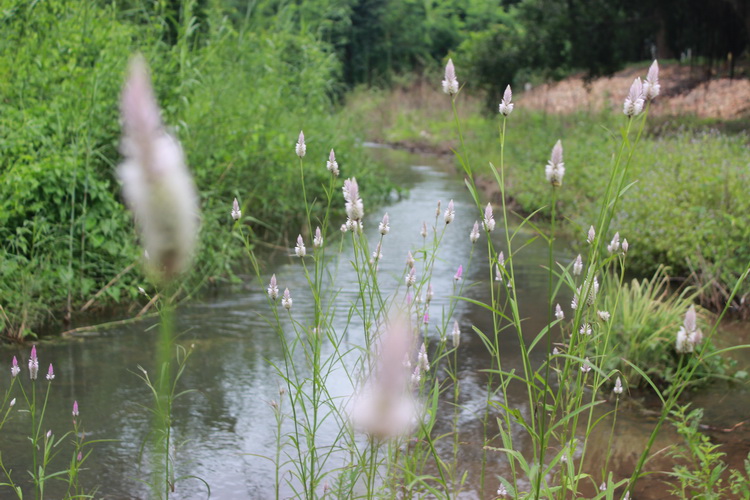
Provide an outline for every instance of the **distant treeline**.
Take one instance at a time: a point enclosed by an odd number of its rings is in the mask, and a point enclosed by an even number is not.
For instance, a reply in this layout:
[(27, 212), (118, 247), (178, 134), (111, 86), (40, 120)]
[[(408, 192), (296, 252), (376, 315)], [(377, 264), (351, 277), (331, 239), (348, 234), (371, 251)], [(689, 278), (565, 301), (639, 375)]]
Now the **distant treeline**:
[(586, 71), (592, 77), (617, 71), (628, 63), (657, 58), (662, 60), (681, 57), (710, 65), (720, 61), (734, 77), (736, 61), (747, 53), (750, 36), (750, 2), (743, 0), (348, 0), (227, 0), (235, 17), (282, 18), (304, 30), (313, 30), (318, 38), (328, 43), (341, 62), (343, 81), (350, 85), (364, 83), (375, 85), (392, 82), (394, 75), (442, 66), (448, 54), (455, 53), (456, 62), (472, 85), (490, 93), (494, 101), (506, 83), (522, 84), (535, 78), (560, 78), (574, 71)]

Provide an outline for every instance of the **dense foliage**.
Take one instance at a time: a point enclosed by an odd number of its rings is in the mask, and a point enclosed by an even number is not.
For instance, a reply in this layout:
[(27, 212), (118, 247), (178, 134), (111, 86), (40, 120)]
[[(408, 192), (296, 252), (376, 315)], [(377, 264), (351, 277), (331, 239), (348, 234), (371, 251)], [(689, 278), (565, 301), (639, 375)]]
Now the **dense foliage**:
[[(335, 147), (344, 176), (356, 175), (373, 201), (388, 188), (381, 182), (366, 182), (372, 168), (334, 112), (331, 100), (341, 67), (327, 45), (310, 32), (300, 32), (280, 18), (248, 19), (244, 26), (230, 23), (222, 10), (184, 1), (177, 17), (164, 6), (98, 3), (55, 0), (43, 2), (5, 2), (0, 33), (0, 172), (0, 306), (0, 330), (7, 335), (24, 335), (49, 313), (65, 304), (69, 314), (139, 258), (130, 217), (122, 205), (114, 169), (121, 159), (118, 147), (120, 134), (118, 100), (128, 59), (139, 50), (149, 61), (165, 121), (182, 141), (201, 196), (203, 237), (196, 271), (186, 285), (188, 291), (210, 276), (222, 275), (236, 256), (229, 243), (231, 198), (238, 197), (253, 231), (268, 240), (288, 243), (302, 228), (303, 201), (299, 196), (299, 166), (293, 147), (300, 129), (307, 131), (310, 168), (307, 181), (324, 178), (328, 150)], [(99, 304), (128, 295), (135, 300), (143, 279), (136, 266), (102, 293)], [(321, 183), (311, 182), (310, 200), (323, 195)]]

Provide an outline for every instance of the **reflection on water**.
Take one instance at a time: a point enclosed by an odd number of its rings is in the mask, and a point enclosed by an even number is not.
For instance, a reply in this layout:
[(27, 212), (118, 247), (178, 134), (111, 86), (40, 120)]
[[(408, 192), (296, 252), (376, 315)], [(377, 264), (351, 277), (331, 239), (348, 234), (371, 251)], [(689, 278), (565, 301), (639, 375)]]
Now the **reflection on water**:
[[(181, 344), (195, 346), (180, 387), (195, 390), (175, 403), (173, 437), (183, 445), (177, 448), (177, 475), (197, 476), (209, 482), (214, 499), (271, 498), (274, 490), (274, 466), (270, 459), (275, 453), (275, 420), (268, 402), (279, 399), (280, 379), (274, 367), (283, 361), (277, 334), (267, 323), (269, 312), (264, 287), (254, 282), (243, 288), (225, 291), (179, 310), (178, 328)], [(138, 479), (148, 478), (148, 468), (139, 469), (137, 456), (149, 428), (149, 392), (136, 374), (140, 365), (151, 372), (157, 330), (144, 323), (108, 331), (102, 337), (40, 344), (40, 365), (54, 364), (56, 373), (46, 421), (57, 437), (69, 430), (72, 400), (79, 402), (87, 439), (114, 439), (97, 445), (81, 477), (85, 485), (100, 484), (99, 496), (110, 499), (149, 498), (149, 491)], [(402, 283), (406, 252), (422, 246), (421, 222), (434, 220), (437, 200), (456, 200), (456, 219), (450, 226), (436, 262), (432, 283), (435, 293), (429, 316), (436, 319), (447, 313), (456, 267), (464, 265), (465, 295), (487, 301), (488, 262), (480, 240), (472, 256), (468, 236), (474, 221), (481, 217), (447, 161), (379, 149), (393, 166), (392, 178), (410, 192), (408, 197), (367, 215), (365, 230), (375, 242), (378, 223), (386, 210), (390, 214), (391, 232), (385, 237), (379, 274), (381, 283), (393, 290)], [(484, 434), (479, 417), (485, 411), (487, 354), (480, 340), (471, 333), (471, 324), (488, 333), (493, 329), (489, 316), (468, 302), (459, 302), (453, 314), (463, 328), (458, 369), (462, 391), (458, 416), (461, 443), (458, 468), (469, 471), (466, 498), (489, 498), (497, 487), (497, 476), (509, 475), (506, 461), (497, 453), (488, 453), (487, 492), (477, 492)], [(527, 342), (546, 324), (547, 248), (540, 240), (525, 248), (516, 258), (516, 278)], [(628, 407), (619, 415), (609, 464), (617, 480), (628, 475), (656, 419)], [(26, 481), (29, 416), (16, 413), (3, 431), (2, 457), (18, 482)], [(695, 395), (695, 405), (707, 407), (705, 420), (718, 427), (730, 427), (750, 415), (749, 398), (706, 392)], [(300, 321), (312, 314), (312, 298), (298, 260), (274, 268), (281, 290), (288, 286), (294, 298), (294, 317)], [(611, 421), (605, 418), (591, 437), (586, 469), (600, 477), (600, 468), (608, 453), (607, 439)], [(335, 264), (341, 312), (358, 296), (347, 249), (342, 259)], [(506, 355), (504, 369), (521, 369), (517, 336), (508, 330), (501, 334), (501, 349)], [(193, 478), (179, 483), (174, 498), (189, 499), (205, 497), (205, 486)], [(348, 376), (335, 372), (327, 379), (331, 395), (345, 397), (352, 392)], [(526, 413), (524, 387), (511, 383), (508, 403)], [(452, 424), (453, 406), (446, 400), (436, 433), (446, 432)], [(28, 349), (3, 348), (0, 355), (5, 366), (15, 353), (23, 367), (27, 361)], [(346, 332), (348, 345), (363, 343), (362, 328), (352, 324)], [(554, 257), (567, 264), (574, 255), (562, 240)], [(643, 482), (635, 498), (664, 498), (662, 487), (657, 496), (648, 493), (653, 483)], [(514, 431), (514, 444), (525, 453), (531, 444), (524, 432)], [(678, 437), (667, 428), (653, 449), (660, 450)], [(741, 428), (730, 437), (747, 448), (749, 430)], [(335, 439), (335, 421), (323, 430), (323, 441)], [(333, 327), (342, 331), (347, 324), (341, 313)], [(54, 482), (48, 491), (52, 499), (62, 494)], [(449, 438), (436, 444), (449, 454), (451, 442)], [(614, 404), (605, 401), (598, 412), (610, 412)], [(544, 353), (541, 348), (531, 354), (538, 364)], [(531, 232), (520, 234), (518, 244), (534, 236)], [(655, 461), (655, 468), (668, 469), (666, 461)], [(326, 244), (334, 245), (339, 236), (331, 235)], [(1, 378), (0, 390), (7, 388), (8, 378)], [(504, 238), (496, 229), (497, 247)], [(287, 485), (284, 496), (294, 495)], [(431, 335), (437, 338), (439, 334), (432, 326)], [(62, 464), (71, 457), (59, 457)]]

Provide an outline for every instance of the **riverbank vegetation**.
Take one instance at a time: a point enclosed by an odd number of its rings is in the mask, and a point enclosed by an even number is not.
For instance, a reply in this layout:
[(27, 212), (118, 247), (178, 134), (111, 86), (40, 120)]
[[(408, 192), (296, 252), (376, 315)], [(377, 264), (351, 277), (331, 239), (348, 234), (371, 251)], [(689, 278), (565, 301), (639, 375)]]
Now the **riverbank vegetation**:
[[(246, 215), (245, 224), (264, 242), (274, 245), (301, 231), (304, 209), (296, 163), (286, 157), (302, 128), (307, 134), (308, 154), (319, 165), (308, 174), (313, 179), (323, 176), (330, 149), (334, 148), (345, 175), (356, 164), (359, 178), (373, 176), (374, 166), (355, 144), (356, 138), (334, 110), (332, 98), (339, 91), (340, 65), (312, 31), (298, 30), (279, 13), (275, 16), (250, 15), (241, 25), (231, 23), (218, 8), (206, 8), (203, 2), (183, 2), (181, 8), (169, 11), (168, 4), (72, 2), (54, 0), (45, 3), (10, 2), (0, 29), (0, 67), (4, 76), (0, 82), (0, 261), (0, 331), (5, 337), (24, 338), (54, 318), (72, 319), (93, 296), (93, 306), (135, 303), (139, 309), (148, 302), (137, 290), (148, 285), (137, 264), (142, 258), (136, 246), (130, 217), (121, 201), (114, 171), (120, 160), (117, 103), (128, 58), (139, 50), (155, 69), (156, 92), (163, 105), (164, 120), (182, 141), (201, 197), (202, 229), (197, 265), (179, 293), (186, 296), (209, 280), (230, 275), (238, 254), (226, 229), (231, 220), (227, 206), (236, 195)], [(367, 183), (374, 203), (390, 191), (386, 181)], [(319, 199), (323, 193), (314, 186), (308, 196)]]
[[(633, 156), (631, 170), (634, 180), (613, 223), (622, 236), (630, 240), (629, 271), (648, 277), (661, 266), (668, 266), (676, 284), (689, 284), (698, 288), (697, 300), (710, 309), (719, 310), (724, 307), (730, 290), (750, 259), (745, 243), (750, 235), (750, 226), (745, 215), (750, 209), (750, 178), (746, 172), (750, 159), (750, 138), (741, 126), (727, 127), (720, 122), (686, 117), (661, 117), (645, 126), (637, 155)], [(506, 200), (515, 211), (549, 219), (550, 214), (546, 188), (540, 180), (540, 167), (546, 160), (548, 144), (564, 137), (566, 146), (566, 164), (579, 172), (566, 181), (566, 189), (560, 192), (556, 209), (559, 217), (567, 221), (569, 233), (582, 234), (598, 212), (598, 193), (605, 187), (612, 162), (612, 150), (621, 138), (621, 126), (612, 112), (582, 112), (560, 115), (525, 109), (522, 93), (514, 117), (513, 128), (508, 130), (507, 156), (511, 158), (507, 174)], [(458, 146), (445, 103), (439, 103), (422, 83), (413, 81), (393, 91), (362, 90), (350, 95), (349, 112), (369, 120), (353, 120), (365, 127), (364, 133), (385, 142), (421, 150), (445, 153)], [(475, 171), (478, 180), (499, 201), (489, 166), (499, 155), (497, 137), (498, 117), (482, 113), (482, 103), (468, 98), (458, 110), (465, 123), (464, 134), (474, 147), (468, 154), (479, 167)], [(750, 286), (744, 285), (731, 307), (742, 317), (747, 317), (746, 299)]]
[[(685, 61), (706, 63), (710, 71), (735, 76), (744, 72), (740, 55), (749, 40), (738, 7), (728, 3), (718, 10), (693, 1), (683, 6), (686, 19), (626, 1), (613, 10), (593, 4), (580, 10), (565, 2), (504, 2), (499, 6), (477, 0), (455, 0), (433, 3), (390, 0), (321, 0), (295, 3), (278, 0), (254, 2), (192, 0), (185, 2), (66, 2), (62, 0), (29, 3), (18, 0), (3, 5), (0, 64), (3, 69), (0, 106), (0, 230), (2, 267), (0, 329), (6, 337), (23, 338), (54, 318), (75, 322), (77, 311), (118, 303), (147, 304), (136, 288), (144, 282), (136, 264), (140, 258), (128, 233), (129, 219), (117, 194), (113, 171), (119, 160), (115, 101), (128, 55), (139, 50), (159, 72), (155, 84), (164, 106), (164, 117), (183, 141), (201, 194), (203, 232), (198, 264), (180, 294), (188, 295), (206, 282), (229, 276), (238, 256), (218, 229), (229, 222), (224, 203), (238, 194), (240, 185), (252, 187), (241, 201), (256, 240), (274, 246), (301, 229), (299, 183), (283, 153), (300, 129), (306, 130), (311, 155), (322, 164), (333, 147), (344, 172), (356, 165), (360, 177), (374, 175), (374, 167), (356, 144), (379, 135), (362, 136), (359, 125), (372, 121), (369, 115), (340, 116), (336, 108), (352, 85), (390, 86), (415, 73), (433, 74), (451, 51), (459, 56), (476, 99), (495, 108), (504, 81), (518, 87), (584, 69), (590, 78), (650, 57), (649, 49), (674, 57), (690, 49)], [(712, 294), (720, 302), (744, 255), (727, 254), (727, 244), (742, 238), (748, 231), (737, 216), (744, 208), (741, 200), (694, 238), (663, 222), (697, 195), (702, 178), (691, 170), (700, 162), (688, 162), (672, 175), (686, 178), (684, 196), (659, 205), (661, 218), (649, 225), (633, 264), (650, 273), (648, 262), (664, 258), (681, 274), (690, 269), (696, 276), (720, 278)], [(732, 140), (712, 147), (713, 141), (686, 132), (654, 151), (660, 167), (674, 167), (686, 145), (701, 151), (701, 161), (723, 160), (722, 181), (711, 176), (711, 190), (742, 189), (745, 181), (726, 152), (738, 154), (739, 143)], [(589, 149), (572, 148), (573, 159), (598, 167), (607, 163), (596, 148), (618, 133), (601, 131), (596, 118), (577, 117), (582, 133), (571, 140), (588, 142)], [(570, 124), (561, 122), (543, 133), (539, 117), (521, 118), (518, 131), (539, 147)], [(537, 204), (539, 192), (531, 177), (517, 176), (508, 192), (524, 211)], [(539, 161), (541, 151), (522, 144), (518, 161), (526, 165)], [(560, 203), (577, 203), (594, 186), (580, 183)], [(367, 183), (376, 204), (391, 190), (387, 182)], [(490, 126), (469, 127), (485, 137), (486, 150), (494, 146)], [(444, 117), (429, 123), (420, 119), (419, 132), (434, 133)], [(702, 44), (706, 30), (717, 33), (710, 45)], [(658, 200), (666, 193), (645, 192), (641, 195)], [(728, 51), (736, 55), (725, 65), (718, 64)], [(700, 210), (713, 214), (717, 209), (709, 204)], [(700, 243), (701, 258), (696, 257), (694, 241)], [(602, 178), (594, 170), (587, 182)], [(718, 237), (728, 230), (729, 241)]]

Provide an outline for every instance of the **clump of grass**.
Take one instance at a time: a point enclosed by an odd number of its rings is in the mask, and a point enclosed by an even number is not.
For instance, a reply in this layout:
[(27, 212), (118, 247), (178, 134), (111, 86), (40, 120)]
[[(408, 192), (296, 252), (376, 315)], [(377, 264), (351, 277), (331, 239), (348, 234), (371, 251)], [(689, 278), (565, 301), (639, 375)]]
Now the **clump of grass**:
[[(598, 324), (611, 329), (614, 343), (602, 365), (608, 371), (619, 371), (632, 387), (645, 387), (648, 382), (641, 376), (640, 369), (660, 386), (668, 386), (673, 383), (678, 370), (680, 357), (675, 348), (677, 333), (689, 308), (693, 305), (698, 293), (696, 289), (689, 287), (674, 292), (666, 267), (662, 267), (650, 278), (634, 279), (619, 286), (617, 277), (608, 274), (603, 287), (602, 307), (604, 311), (615, 311), (605, 323), (599, 318)], [(727, 373), (727, 361), (716, 356), (703, 361), (694, 358), (689, 361), (698, 365), (692, 381), (696, 385), (713, 376), (721, 376)], [(706, 311), (705, 319), (700, 315), (704, 329), (709, 315)], [(704, 352), (710, 353), (716, 350), (711, 343)], [(633, 365), (640, 368), (634, 370)]]

